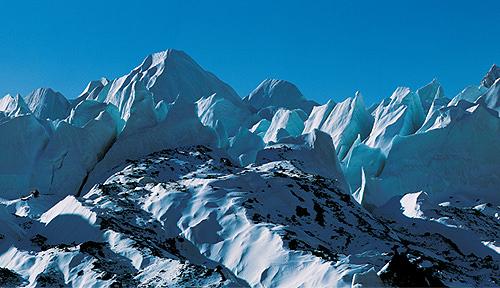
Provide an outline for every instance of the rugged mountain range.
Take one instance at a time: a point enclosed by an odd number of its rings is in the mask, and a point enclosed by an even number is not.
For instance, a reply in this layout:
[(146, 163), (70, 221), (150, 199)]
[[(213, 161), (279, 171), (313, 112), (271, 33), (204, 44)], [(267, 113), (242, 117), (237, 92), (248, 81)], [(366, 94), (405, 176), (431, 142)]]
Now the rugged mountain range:
[(337, 103), (332, 100), (323, 105), (306, 99), (295, 85), (284, 80), (266, 79), (246, 97), (241, 98), (231, 87), (201, 67), (183, 51), (169, 50), (150, 55), (127, 75), (111, 80), (104, 78), (90, 82), (80, 95), (70, 100), (49, 88), (37, 89), (25, 97), (6, 95), (0, 101), (0, 287), (297, 287), (450, 286), (499, 286), (500, 142), (499, 69), (494, 65), (478, 85), (468, 87), (450, 100), (437, 80), (415, 91), (399, 86), (390, 97), (368, 108), (361, 93)]

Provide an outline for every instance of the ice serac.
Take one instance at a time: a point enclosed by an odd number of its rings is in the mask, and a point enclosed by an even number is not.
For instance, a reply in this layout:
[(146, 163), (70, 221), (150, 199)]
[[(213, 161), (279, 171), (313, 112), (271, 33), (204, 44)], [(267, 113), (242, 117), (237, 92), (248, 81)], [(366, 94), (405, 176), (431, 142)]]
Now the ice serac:
[(398, 135), (403, 136), (409, 135), (415, 133), (421, 126), (425, 118), (424, 111), (419, 96), (406, 87), (399, 87), (394, 92), (389, 99), (383, 100), (373, 112), (375, 118), (372, 130), (365, 142), (368, 146), (376, 148), (381, 148), (384, 153), (387, 153), (391, 147), (393, 138)]
[(229, 144), (229, 137), (227, 134), (227, 132), (222, 122), (218, 121), (216, 121), (214, 129), (217, 136), (217, 148), (226, 149), (228, 148)]
[(23, 115), (9, 120), (0, 124), (0, 152), (0, 191), (0, 197), (7, 199), (18, 198), (29, 193), (32, 188), (30, 185), (30, 181), (33, 170), (33, 166), (37, 163), (37, 158), (44, 148), (49, 140), (50, 135), (45, 126), (33, 115)]
[(211, 73), (206, 71), (202, 68), (190, 57), (186, 53), (176, 50), (170, 49), (165, 51), (152, 54), (145, 59), (142, 63), (128, 74), (114, 80), (105, 86), (100, 93), (97, 100), (113, 104), (118, 107), (122, 114), (126, 113), (127, 106), (125, 104), (130, 96), (126, 91), (126, 87), (130, 86), (134, 82), (142, 82), (147, 89), (153, 94), (153, 99), (155, 104), (163, 100), (167, 103), (172, 103), (177, 99), (181, 99), (188, 102), (194, 102), (203, 97), (208, 97), (215, 94), (232, 102), (237, 102), (241, 100), (234, 90)]
[(417, 94), (420, 98), (424, 112), (427, 113), (429, 110), (434, 100), (437, 99), (444, 97), (444, 90), (440, 84), (436, 79), (433, 79), (430, 83), (420, 88), (416, 91)]
[(500, 78), (498, 78), (485, 94), (480, 97), (483, 99), (487, 106), (488, 107), (496, 111), (500, 114)]
[(37, 210), (46, 208), (68, 194), (76, 194), (85, 178), (92, 168), (104, 155), (118, 132), (116, 118), (101, 107), (101, 111), (95, 115), (86, 115), (87, 111), (74, 112), (73, 124), (68, 121), (53, 122), (38, 118), (32, 114), (15, 117), (1, 124), (2, 129), (8, 129), (2, 132), (11, 137), (3, 137), (0, 146), (4, 152), (0, 157), (1, 162), (6, 165), (0, 173), (1, 182), (0, 186), (5, 198), (19, 197), (28, 194), (33, 188), (45, 195), (51, 195), (37, 206)]
[(33, 173), (30, 180), (31, 185), (42, 193), (54, 196), (53, 198), (60, 199), (67, 195), (77, 195), (87, 176), (97, 163), (104, 156), (116, 137), (117, 132), (115, 119), (108, 112), (102, 111), (96, 118), (91, 120), (82, 127), (74, 126), (64, 121), (59, 122), (48, 142), (45, 148), (38, 157), (33, 169)]
[(360, 136), (358, 137), (347, 154), (342, 164), (343, 171), (352, 191), (356, 191), (362, 184), (363, 177), (375, 177), (380, 174), (384, 166), (386, 157), (380, 148), (372, 148), (361, 142)]
[(465, 88), (459, 93), (449, 102), (447, 106), (455, 106), (460, 100), (464, 100), (472, 103), (476, 102), (476, 100), (488, 90), (488, 89), (483, 86), (476, 86), (472, 85)]
[(334, 108), (336, 104), (333, 100), (330, 99), (326, 104), (319, 106), (314, 106), (308, 118), (305, 122), (304, 125), (305, 125), (303, 133), (305, 134), (311, 132), (315, 129), (319, 129), (324, 123)]
[(281, 108), (276, 113), (272, 119), (271, 123), (264, 137), (264, 142), (277, 142), (279, 139), (280, 130), (285, 130), (280, 133), (287, 131), (285, 135), (296, 136), (300, 135), (304, 128), (304, 121), (301, 116), (300, 110), (289, 110)]
[(72, 101), (71, 102), (73, 107), (77, 105), (82, 101), (87, 99), (88, 100), (97, 100), (99, 95), (103, 91), (104, 87), (108, 87), (109, 88), (111, 86), (107, 85), (110, 81), (108, 79), (103, 77), (103, 78), (89, 82), (89, 83), (84, 90), (77, 98)]
[(68, 123), (77, 127), (83, 127), (89, 122), (97, 117), (101, 112), (105, 111), (111, 115), (115, 121), (117, 128), (117, 133), (121, 132), (125, 122), (121, 119), (120, 114), (116, 106), (109, 104), (98, 102), (94, 100), (83, 100), (75, 107), (71, 110), (70, 114), (67, 119), (66, 119)]
[(259, 122), (252, 126), (253, 127), (249, 130), (254, 133), (255, 133), (263, 138), (265, 135), (271, 124), (271, 123), (269, 120), (265, 119), (261, 119)]
[(378, 177), (377, 185), (370, 188), (370, 193), (365, 193), (366, 201), (375, 205), (380, 205), (386, 202), (392, 197), (410, 192), (425, 191), (432, 198), (440, 202), (457, 195), (471, 199), (483, 199), (497, 205), (500, 201), (499, 195), (496, 191), (500, 184), (500, 175), (491, 172), (500, 170), (500, 148), (497, 144), (500, 140), (500, 120), (495, 112), (487, 107), (484, 103), (472, 104), (463, 100), (459, 105), (439, 110), (440, 115), (434, 124), (424, 132), (404, 137), (397, 136), (389, 153), (382, 172)]
[(234, 135), (240, 127), (245, 126), (245, 122), (249, 121), (252, 114), (248, 106), (238, 99), (231, 101), (217, 94), (214, 94), (210, 96), (202, 98), (196, 102), (197, 104), (197, 112), (202, 123), (207, 126), (214, 128), (217, 121), (219, 121), (223, 123), (228, 135)]
[(368, 136), (372, 128), (373, 122), (373, 118), (367, 111), (361, 93), (357, 92), (355, 96), (335, 105), (335, 106), (321, 126), (317, 128), (327, 133), (332, 137), (339, 159), (343, 159), (358, 136), (363, 140)]
[(129, 95), (127, 101), (124, 105), (124, 109), (122, 112), (122, 117), (126, 122), (122, 133), (122, 137), (125, 137), (126, 135), (135, 133), (140, 130), (150, 128), (154, 126), (159, 122), (157, 114), (155, 110), (155, 106), (152, 93), (147, 89), (142, 81), (138, 81), (132, 83), (126, 87), (123, 93)]
[(263, 149), (265, 145), (261, 137), (255, 134), (244, 128), (240, 128), (238, 132), (229, 142), (229, 146), (227, 150), (228, 154), (243, 167), (251, 163), (255, 162), (257, 153), (259, 150)]
[(35, 116), (41, 119), (49, 119), (53, 120), (62, 119), (66, 118), (70, 112), (71, 106), (68, 100), (60, 93), (55, 91), (50, 88), (38, 88), (25, 97), (26, 102), (29, 108)]
[(268, 107), (286, 108), (291, 110), (296, 109), (300, 109), (309, 114), (316, 104), (314, 101), (310, 101), (306, 99), (295, 85), (287, 81), (274, 79), (266, 79), (258, 85), (258, 87), (242, 100), (258, 110)]
[(4, 112), (6, 116), (11, 117), (15, 117), (28, 114), (31, 114), (31, 111), (22, 97), (18, 94), (15, 96), (11, 96), (10, 94), (6, 94), (1, 100), (0, 98), (0, 112)]
[(487, 73), (484, 77), (481, 82), (481, 85), (487, 88), (491, 87), (500, 76), (500, 67), (499, 67), (495, 64), (493, 64), (489, 71)]
[(269, 145), (258, 153), (256, 163), (261, 164), (272, 161), (276, 161), (284, 159), (294, 161), (298, 161), (297, 166), (307, 173), (311, 173), (337, 180), (341, 189), (347, 193), (349, 191), (349, 187), (346, 182), (344, 175), (340, 166), (332, 139), (330, 135), (317, 129), (309, 133), (297, 136), (292, 136), (281, 138), (277, 144)]
[(446, 108), (450, 101), (451, 100), (445, 97), (441, 97), (443, 98), (438, 98), (434, 99), (427, 113), (427, 115), (422, 125), (416, 133), (424, 132), (428, 129), (433, 126), (436, 121), (441, 114), (439, 110), (442, 109), (448, 109)]
[[(179, 97), (177, 101), (171, 104), (164, 119), (151, 126), (147, 123), (142, 123), (138, 126), (143, 114), (138, 111), (136, 116), (133, 108), (129, 121), (134, 118), (138, 119), (134, 128), (140, 127), (140, 129), (128, 129), (126, 124), (123, 132), (119, 136), (104, 157), (90, 174), (87, 183), (83, 190), (88, 191), (94, 184), (98, 183), (126, 163), (127, 159), (131, 160), (139, 158), (154, 152), (169, 148), (200, 144), (216, 147), (218, 140), (217, 135), (213, 129), (205, 126), (200, 121), (196, 114), (195, 104)], [(143, 113), (150, 113), (151, 106), (144, 106)], [(151, 121), (154, 119), (150, 119), (146, 121)]]

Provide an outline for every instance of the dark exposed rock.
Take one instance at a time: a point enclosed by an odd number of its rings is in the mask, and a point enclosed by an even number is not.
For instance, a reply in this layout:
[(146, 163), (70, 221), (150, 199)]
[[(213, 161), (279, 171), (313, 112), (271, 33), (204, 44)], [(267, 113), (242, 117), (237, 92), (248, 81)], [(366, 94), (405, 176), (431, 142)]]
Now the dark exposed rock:
[(22, 277), (18, 274), (6, 268), (0, 268), (0, 287), (10, 288), (11, 287), (19, 287), (24, 282)]
[(395, 251), (391, 259), (385, 267), (380, 271), (380, 277), (383, 282), (391, 286), (400, 287), (445, 287), (441, 280), (434, 276), (430, 270), (418, 267), (417, 265), (409, 261), (408, 257), (404, 254), (399, 253)]
[(496, 80), (496, 79), (500, 78), (500, 67), (499, 67), (495, 64), (494, 64), (487, 73), (484, 77), (481, 82), (482, 85), (488, 88), (492, 86)]

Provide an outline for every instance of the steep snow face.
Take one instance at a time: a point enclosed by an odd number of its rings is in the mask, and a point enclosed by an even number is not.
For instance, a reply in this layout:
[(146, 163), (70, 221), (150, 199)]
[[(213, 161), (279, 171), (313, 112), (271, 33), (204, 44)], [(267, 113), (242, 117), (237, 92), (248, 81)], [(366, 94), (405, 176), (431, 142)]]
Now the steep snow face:
[(7, 152), (1, 153), (0, 185), (1, 197), (10, 199), (26, 195), (33, 189), (37, 189), (39, 193), (51, 195), (52, 199), (40, 206), (33, 209), (33, 214), (42, 211), (68, 194), (76, 194), (85, 178), (97, 162), (101, 159), (116, 136), (117, 131), (115, 118), (106, 111), (102, 111), (93, 119), (87, 121), (81, 127), (73, 125), (65, 121), (56, 122), (54, 126), (51, 122), (38, 119), (33, 115), (29, 115), (13, 118), (1, 124), (1, 132), (10, 137), (1, 137), (0, 146), (2, 151), (16, 151), (16, 153)]
[(67, 117), (70, 111), (70, 104), (68, 100), (60, 93), (53, 90), (49, 88), (38, 88), (26, 96), (25, 100), (29, 108), (35, 116), (41, 119), (50, 119), (52, 120), (63, 119)]
[(465, 88), (449, 102), (448, 106), (455, 106), (460, 100), (464, 100), (472, 103), (476, 102), (476, 100), (488, 90), (488, 89), (483, 86), (469, 86)]
[(255, 134), (244, 128), (241, 128), (235, 136), (231, 138), (227, 152), (231, 156), (233, 160), (240, 164), (242, 167), (255, 162), (257, 153), (259, 150), (263, 149), (265, 145), (261, 137)]
[(421, 88), (419, 88), (416, 92), (416, 93), (419, 97), (423, 108), (425, 113), (428, 113), (430, 107), (435, 99), (443, 98), (444, 96), (444, 90), (440, 84), (436, 79), (433, 79), (430, 83)]
[(365, 193), (367, 202), (377, 205), (381, 205), (395, 195), (402, 195), (408, 192), (424, 191), (437, 201), (444, 201), (447, 197), (459, 195), (471, 199), (484, 199), (496, 205), (500, 203), (497, 188), (500, 184), (500, 176), (490, 171), (500, 171), (500, 148), (497, 144), (500, 140), (500, 121), (495, 112), (481, 104), (471, 105), (462, 105), (450, 107), (445, 110), (440, 110), (441, 115), (436, 119), (436, 123), (424, 132), (405, 137), (396, 137), (389, 153), (383, 170), (376, 184), (369, 188), (369, 193)]
[[(487, 88), (484, 84), (485, 80), (483, 78), (483, 85), (478, 86), (471, 86), (467, 87), (456, 96), (449, 102), (448, 106), (455, 106), (462, 100), (469, 101), (467, 102), (475, 103), (479, 101), (484, 101), (486, 106), (500, 113), (500, 100), (499, 102), (500, 94), (500, 78), (498, 78), (491, 83), (487, 81), (488, 85)], [(495, 71), (500, 71), (497, 67)]]
[[(89, 191), (95, 183), (100, 183), (119, 168), (126, 164), (126, 160), (137, 159), (150, 153), (171, 147), (185, 146), (199, 144), (209, 145), (213, 147), (217, 146), (218, 140), (217, 135), (213, 129), (203, 126), (197, 117), (194, 104), (179, 99), (168, 108), (164, 119), (155, 118), (152, 109), (158, 109), (152, 105), (151, 98), (144, 98), (142, 107), (138, 105), (132, 106), (145, 111), (141, 112), (132, 110), (131, 116), (122, 132), (89, 176), (83, 191)], [(150, 117), (143, 118), (143, 115), (150, 115)], [(133, 125), (128, 128), (129, 123)]]
[(412, 134), (420, 128), (425, 118), (424, 111), (419, 96), (408, 88), (404, 87), (398, 87), (388, 100), (384, 100), (375, 110), (373, 113), (375, 119), (372, 130), (369, 136), (365, 141), (368, 146), (382, 149), (386, 154), (391, 148), (393, 138), (397, 135), (404, 136)]
[(301, 134), (304, 128), (304, 121), (301, 115), (300, 110), (295, 110), (279, 109), (276, 113), (272, 119), (271, 123), (263, 139), (265, 143), (272, 142), (277, 142), (281, 137), (292, 136), (297, 136)]
[(0, 197), (8, 199), (18, 198), (28, 193), (32, 187), (30, 187), (30, 180), (32, 173), (33, 167), (36, 163), (37, 157), (45, 147), (49, 139), (49, 133), (44, 125), (33, 115), (27, 115), (14, 118), (0, 124), (0, 152), (0, 190)]
[(499, 67), (495, 64), (494, 64), (487, 73), (484, 77), (481, 82), (481, 85), (487, 88), (491, 87), (500, 77), (500, 67)]
[(77, 127), (83, 127), (92, 120), (96, 118), (101, 112), (105, 111), (112, 116), (117, 127), (117, 133), (123, 130), (124, 122), (120, 117), (117, 107), (111, 104), (107, 104), (99, 102), (92, 100), (82, 100), (76, 107), (71, 110), (70, 114), (67, 119), (68, 123)]
[(380, 148), (372, 148), (361, 142), (360, 136), (358, 137), (352, 146), (344, 160), (342, 167), (344, 174), (352, 192), (356, 191), (361, 186), (363, 177), (375, 177), (380, 174), (384, 166), (386, 158)]
[(363, 140), (368, 136), (372, 128), (373, 122), (373, 118), (367, 111), (361, 94), (357, 92), (355, 98), (349, 98), (342, 102), (337, 104), (332, 110), (320, 127), (315, 127), (331, 135), (339, 157), (339, 159), (343, 159), (358, 136)]
[(304, 134), (312, 132), (314, 129), (318, 129), (322, 127), (324, 123), (336, 105), (336, 104), (333, 100), (329, 100), (326, 104), (319, 106), (314, 106), (308, 118), (304, 123), (305, 127), (303, 132)]
[(153, 94), (155, 104), (163, 100), (167, 103), (172, 103), (178, 98), (188, 102), (193, 102), (203, 97), (208, 97), (214, 94), (226, 99), (235, 103), (241, 100), (233, 89), (209, 72), (204, 70), (192, 59), (188, 55), (181, 51), (173, 50), (168, 50), (161, 52), (152, 54), (145, 59), (142, 64), (133, 70), (128, 74), (112, 81), (100, 92), (97, 100), (113, 104), (118, 107), (122, 114), (127, 114), (127, 108), (130, 107), (125, 104), (129, 101), (130, 93), (126, 88), (132, 86), (134, 82), (142, 82), (147, 89)]
[(158, 115), (160, 113), (155, 111), (155, 105), (152, 93), (145, 87), (143, 82), (135, 82), (125, 88), (124, 93), (129, 95), (127, 101), (124, 105), (124, 109), (121, 114), (123, 119), (126, 121), (122, 136), (129, 134), (132, 134), (138, 131), (155, 126), (159, 122)]
[(500, 82), (499, 77), (494, 83), (482, 97), (487, 106), (488, 107), (496, 111), (500, 114)]
[(31, 112), (29, 108), (22, 97), (18, 94), (14, 97), (9, 94), (7, 94), (1, 99), (0, 100), (0, 111), (5, 113), (8, 117), (15, 117), (23, 115), (30, 114)]
[(0, 99), (0, 111), (8, 113), (13, 112), (11, 111), (15, 110), (16, 106), (18, 106), (16, 102), (15, 104), (16, 98), (16, 97), (9, 94), (6, 95)]
[(300, 109), (309, 114), (316, 103), (306, 99), (295, 85), (287, 81), (274, 79), (267, 79), (260, 83), (258, 87), (242, 100), (258, 110), (271, 106), (272, 107), (279, 107), (286, 108), (291, 110), (296, 109)]
[(104, 110), (94, 119), (87, 123), (84, 127), (80, 128), (63, 121), (59, 123), (42, 153), (38, 156), (30, 182), (32, 186), (37, 188), (39, 192), (49, 194), (60, 199), (67, 195), (76, 195), (79, 191), (84, 180), (97, 163), (104, 156), (116, 137), (116, 124), (112, 116)]
[(217, 121), (224, 123), (228, 135), (234, 135), (240, 127), (245, 126), (244, 124), (251, 119), (252, 114), (250, 110), (241, 100), (235, 101), (231, 101), (221, 96), (215, 94), (197, 101), (197, 113), (202, 123), (207, 126), (214, 128)]
[(441, 97), (443, 98), (438, 98), (434, 99), (427, 113), (427, 115), (422, 125), (416, 133), (424, 132), (434, 125), (434, 124), (441, 114), (440, 110), (444, 110), (448, 109), (446, 108), (450, 100), (445, 97)]
[(72, 106), (76, 106), (77, 105), (82, 101), (87, 99), (88, 100), (97, 100), (99, 95), (104, 88), (105, 87), (109, 87), (108, 85), (109, 81), (108, 79), (103, 77), (103, 78), (89, 82), (89, 83), (81, 94), (73, 101)]
[(330, 136), (322, 131), (316, 129), (309, 133), (301, 135), (296, 137), (292, 136), (282, 138), (277, 144), (268, 146), (264, 150), (258, 151), (256, 164), (272, 161), (278, 161), (284, 159), (296, 162), (295, 165), (308, 173), (316, 174), (337, 180), (339, 189), (346, 192), (350, 190), (345, 180), (337, 157), (335, 151), (335, 147)]
[(253, 126), (252, 127), (250, 130), (251, 132), (256, 134), (262, 137), (262, 139), (265, 135), (271, 124), (271, 123), (269, 120), (265, 119), (261, 119), (260, 121)]

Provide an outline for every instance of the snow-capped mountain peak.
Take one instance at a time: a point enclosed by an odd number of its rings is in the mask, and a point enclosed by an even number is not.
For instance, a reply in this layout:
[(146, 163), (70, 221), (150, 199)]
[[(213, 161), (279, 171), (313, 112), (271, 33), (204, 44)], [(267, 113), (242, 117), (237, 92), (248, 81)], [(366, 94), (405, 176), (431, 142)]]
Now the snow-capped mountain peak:
[(484, 77), (481, 82), (482, 85), (487, 88), (491, 87), (500, 76), (500, 67), (499, 67), (495, 64), (493, 64), (490, 69)]
[(55, 91), (50, 88), (38, 88), (26, 96), (25, 100), (33, 114), (39, 118), (44, 119), (48, 118), (54, 120), (67, 118), (70, 110), (70, 104), (66, 97), (60, 93)]
[(266, 79), (258, 85), (258, 87), (242, 100), (246, 102), (258, 110), (268, 107), (281, 107), (291, 109), (300, 109), (309, 114), (315, 103), (306, 99), (296, 86), (292, 83), (285, 80), (271, 79)]

